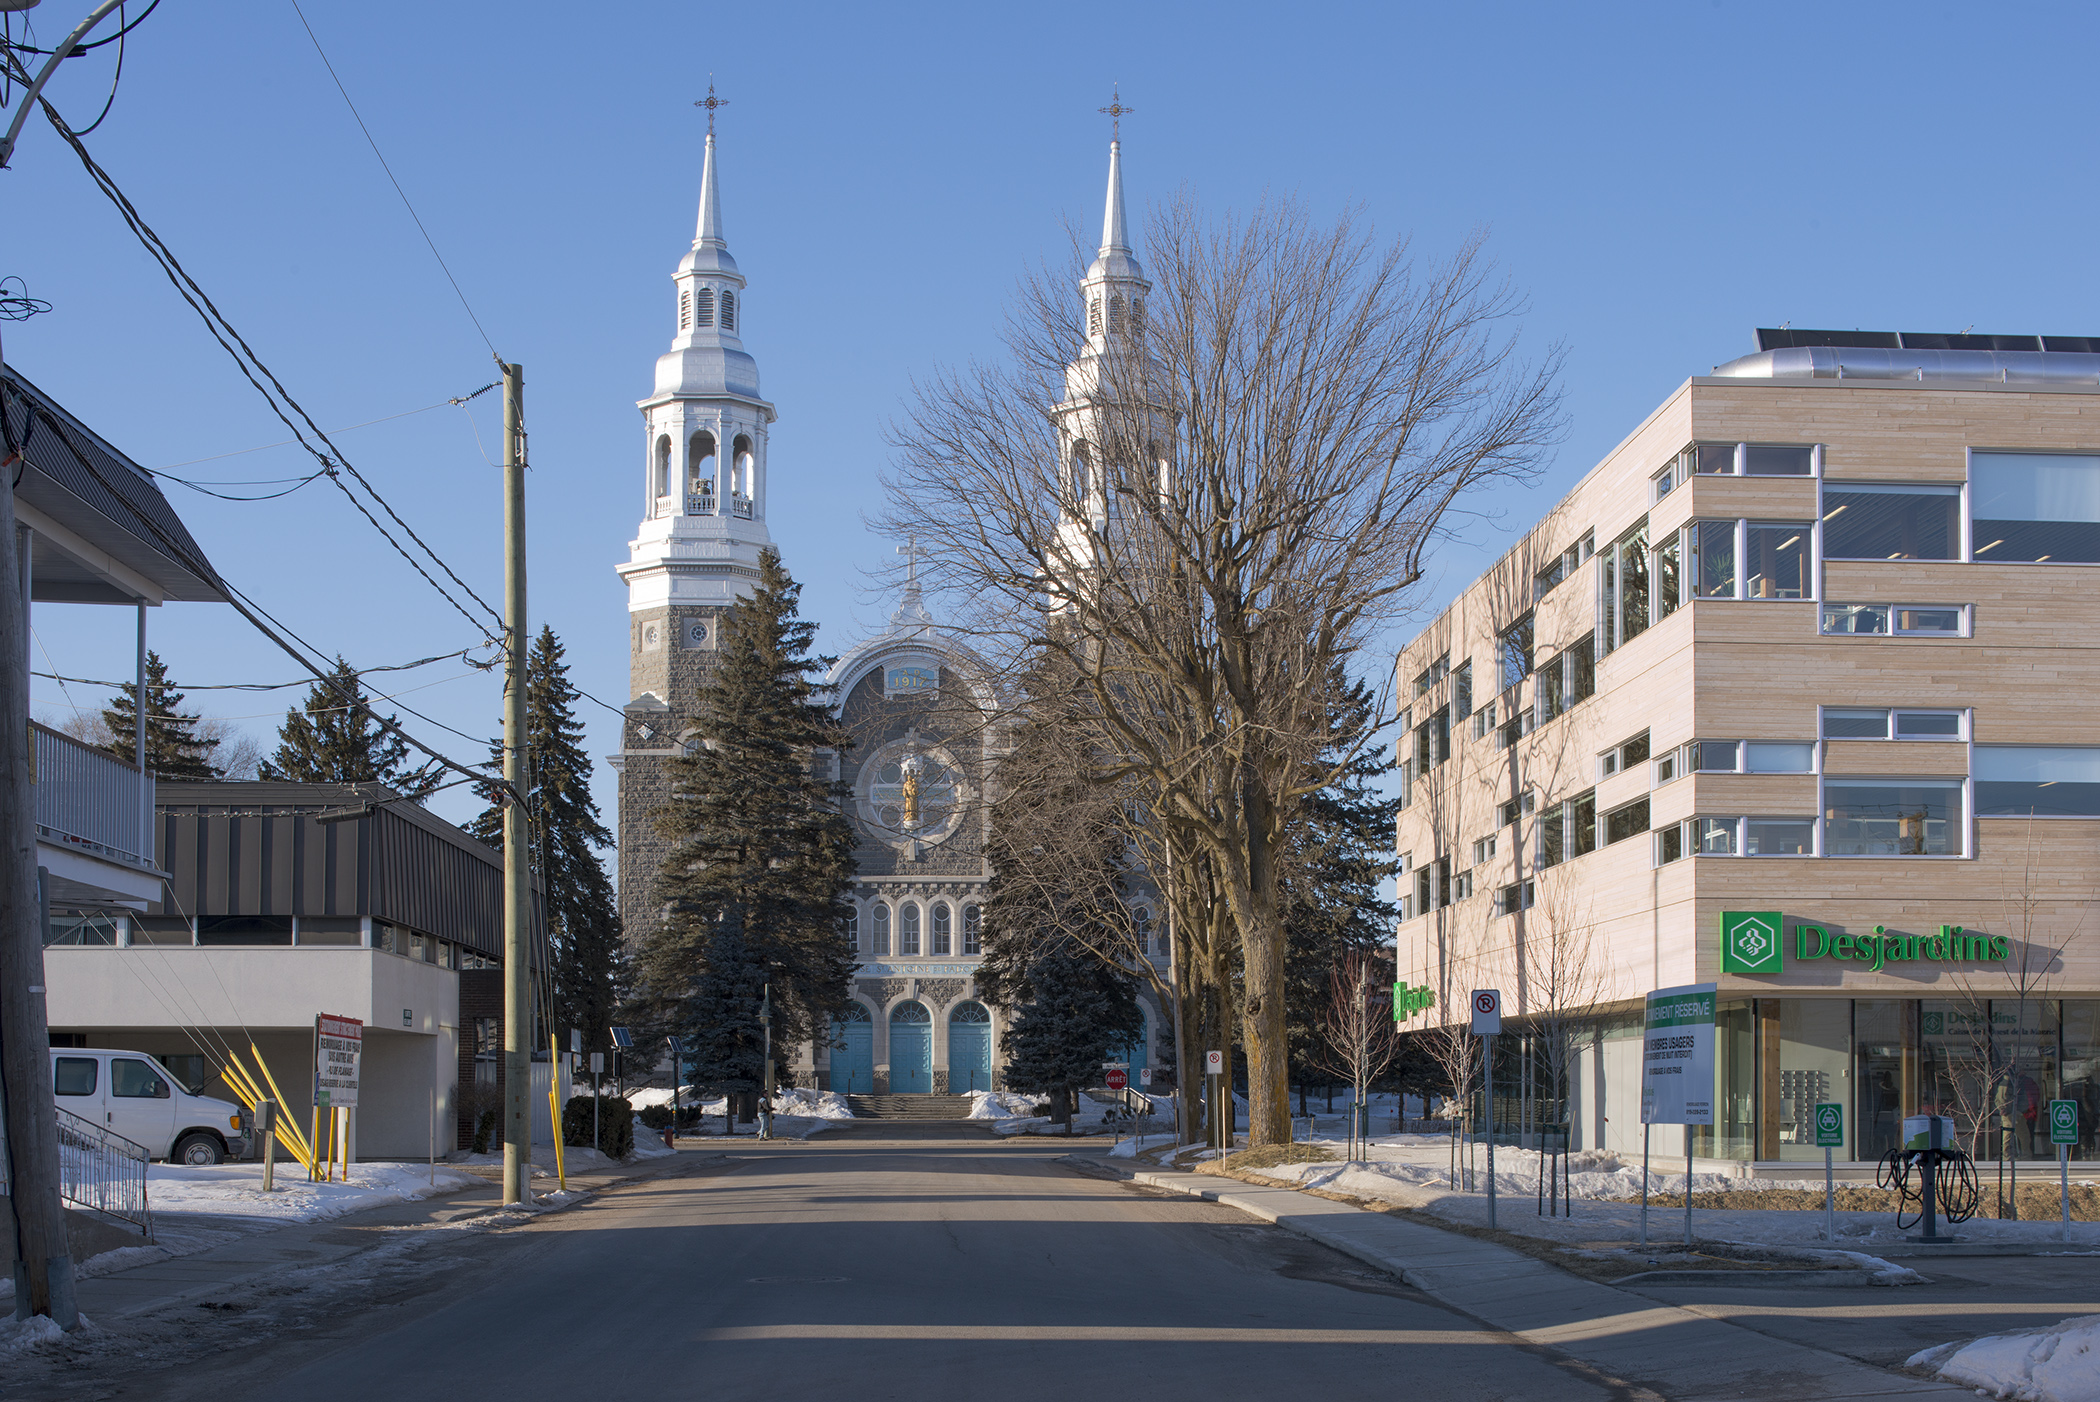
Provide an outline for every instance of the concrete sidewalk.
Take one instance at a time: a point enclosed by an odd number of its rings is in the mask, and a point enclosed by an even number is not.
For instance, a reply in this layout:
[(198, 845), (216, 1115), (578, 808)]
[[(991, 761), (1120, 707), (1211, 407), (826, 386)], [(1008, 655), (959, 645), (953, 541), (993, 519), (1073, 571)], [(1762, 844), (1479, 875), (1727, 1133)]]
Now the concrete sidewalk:
[[(159, 1214), (162, 1234), (175, 1237), (205, 1233), (235, 1234), (233, 1241), (78, 1281), (77, 1296), (80, 1312), (98, 1323), (182, 1303), (208, 1299), (215, 1293), (289, 1269), (301, 1269), (338, 1263), (402, 1241), (406, 1233), (467, 1226), (482, 1218), (527, 1218), (526, 1212), (502, 1206), (500, 1181), (492, 1181), (414, 1201), (393, 1203), (321, 1221), (303, 1222), (214, 1214)], [(598, 1173), (568, 1176), (570, 1196), (556, 1207), (570, 1206), (606, 1188), (720, 1162), (723, 1156), (704, 1150), (638, 1162)], [(533, 1179), (534, 1196), (554, 1192), (554, 1178)]]
[(1455, 1309), (1525, 1340), (1578, 1359), (1608, 1376), (1641, 1386), (1665, 1398), (1868, 1399), (1904, 1396), (1943, 1399), (1971, 1398), (1971, 1390), (1883, 1370), (1834, 1353), (1774, 1338), (1570, 1274), (1523, 1253), (1494, 1243), (1280, 1187), (1257, 1186), (1215, 1176), (1112, 1166), (1136, 1183), (1207, 1199), (1270, 1222), (1394, 1275)]

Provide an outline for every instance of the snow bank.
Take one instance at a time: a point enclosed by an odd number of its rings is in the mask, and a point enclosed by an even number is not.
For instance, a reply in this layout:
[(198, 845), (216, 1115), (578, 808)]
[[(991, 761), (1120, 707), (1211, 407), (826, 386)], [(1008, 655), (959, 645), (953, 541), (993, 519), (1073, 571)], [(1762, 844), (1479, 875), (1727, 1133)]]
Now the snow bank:
[(310, 1183), (296, 1162), (276, 1165), (275, 1191), (263, 1192), (261, 1164), (243, 1162), (203, 1168), (155, 1163), (148, 1170), (148, 1200), (155, 1213), (206, 1213), (292, 1221), (322, 1221), (381, 1205), (415, 1200), (481, 1184), (480, 1179), (439, 1164), (433, 1175), (427, 1166), (377, 1163), (352, 1163), (348, 1182)]
[(1985, 1336), (1965, 1343), (1951, 1343), (1922, 1351), (1907, 1359), (1908, 1366), (1932, 1369), (1943, 1380), (1975, 1388), (1985, 1395), (2022, 1402), (2092, 1402), (2100, 1397), (2100, 1314), (2070, 1318), (2052, 1327)]
[(850, 1120), (855, 1116), (843, 1096), (837, 1093), (800, 1089), (776, 1091), (774, 1098), (775, 1115), (830, 1120)]
[[(21, 1320), (8, 1319), (0, 1320), (0, 1358), (44, 1344), (57, 1342), (67, 1337), (59, 1325), (46, 1316), (37, 1315)], [(82, 1315), (79, 1323), (84, 1328), (88, 1327), (89, 1321)]]
[(974, 1091), (969, 1093), (972, 1104), (967, 1118), (975, 1120), (1001, 1120), (1036, 1116), (1038, 1103), (1036, 1098), (1008, 1092)]

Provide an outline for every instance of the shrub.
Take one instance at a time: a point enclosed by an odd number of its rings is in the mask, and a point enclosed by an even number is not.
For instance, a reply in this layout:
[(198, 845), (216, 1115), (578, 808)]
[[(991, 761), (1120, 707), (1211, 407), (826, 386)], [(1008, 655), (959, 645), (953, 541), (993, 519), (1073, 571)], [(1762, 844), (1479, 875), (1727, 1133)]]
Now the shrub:
[(563, 1121), (563, 1142), (569, 1146), (592, 1147), (592, 1131), (595, 1104), (598, 1129), (597, 1149), (615, 1159), (624, 1159), (633, 1153), (633, 1109), (624, 1098), (613, 1096), (595, 1098), (580, 1094), (569, 1099), (564, 1108)]
[(637, 1117), (645, 1127), (659, 1131), (672, 1124), (673, 1114), (671, 1106), (660, 1104), (647, 1106), (637, 1112)]
[(489, 1153), (492, 1139), (499, 1121), (499, 1113), (497, 1109), (491, 1108), (482, 1111), (476, 1121), (472, 1142), (471, 1152), (477, 1155)]

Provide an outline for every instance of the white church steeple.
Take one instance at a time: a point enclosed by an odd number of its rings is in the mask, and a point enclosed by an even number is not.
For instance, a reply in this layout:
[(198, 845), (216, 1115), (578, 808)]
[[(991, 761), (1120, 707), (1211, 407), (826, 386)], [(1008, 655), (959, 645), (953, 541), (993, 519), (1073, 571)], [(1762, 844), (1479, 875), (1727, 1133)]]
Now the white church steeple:
[(767, 522), (767, 441), (776, 410), (761, 395), (758, 367), (741, 339), (747, 322), (746, 283), (724, 235), (717, 144), (711, 129), (705, 141), (699, 204), (693, 243), (673, 272), (674, 332), (669, 349), (657, 361), (653, 394), (637, 403), (645, 418), (643, 520), (619, 573), (628, 584), (630, 613), (637, 616), (690, 604), (719, 609), (750, 590), (762, 549), (771, 543)]

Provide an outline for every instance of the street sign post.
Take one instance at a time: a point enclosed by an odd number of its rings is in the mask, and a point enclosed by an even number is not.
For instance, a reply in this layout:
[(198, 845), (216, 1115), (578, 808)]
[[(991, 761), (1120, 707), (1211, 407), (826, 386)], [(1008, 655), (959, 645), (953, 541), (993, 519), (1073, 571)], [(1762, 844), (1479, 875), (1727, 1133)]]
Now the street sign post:
[(1123, 1091), (1128, 1085), (1127, 1069), (1119, 1066), (1112, 1066), (1106, 1070), (1105, 1084), (1108, 1089), (1115, 1091)]
[[(320, 1013), (315, 1019), (314, 1066), (314, 1100), (318, 1136), (321, 1111), (327, 1114), (331, 1140), (343, 1155), (347, 1180), (349, 1113), (357, 1107), (363, 1025), (362, 1020)], [(332, 1155), (322, 1181), (333, 1181)], [(335, 1117), (336, 1111), (344, 1112), (340, 1122)]]
[(1232, 1113), (1229, 1096), (1222, 1093), (1225, 1069), (1225, 1053), (1220, 1050), (1210, 1050), (1205, 1053), (1206, 1078), (1210, 1088), (1213, 1144), (1223, 1153), (1230, 1150), (1233, 1130)]
[(1693, 1157), (1692, 1125), (1713, 1125), (1714, 1063), (1713, 1049), (1716, 985), (1710, 983), (1655, 990), (1646, 997), (1641, 1112), (1644, 1139), (1641, 1225), (1641, 1246), (1647, 1245), (1648, 1160), (1652, 1124), (1675, 1123), (1685, 1126), (1686, 1179), (1685, 1188), (1685, 1243), (1691, 1244)]
[(2057, 1148), (2059, 1157), (2062, 1210), (2061, 1239), (2068, 1241), (2070, 1218), (2068, 1183), (2068, 1155), (2071, 1147), (2079, 1143), (2079, 1125), (2078, 1102), (2070, 1100), (2052, 1100), (2047, 1103), (2051, 1143)]
[(1482, 1040), (1484, 1067), (1484, 1103), (1487, 1144), (1487, 1192), (1489, 1227), (1496, 1228), (1497, 1203), (1495, 1177), (1494, 1069), (1493, 1064), (1494, 1040), (1501, 1032), (1501, 1001), (1499, 989), (1475, 989), (1471, 995), (1471, 1031)]
[(1833, 1151), (1844, 1144), (1843, 1108), (1841, 1103), (1823, 1102), (1815, 1104), (1815, 1143), (1824, 1149), (1826, 1168), (1826, 1241), (1835, 1243)]

